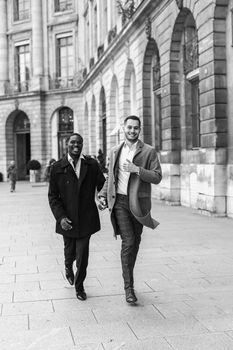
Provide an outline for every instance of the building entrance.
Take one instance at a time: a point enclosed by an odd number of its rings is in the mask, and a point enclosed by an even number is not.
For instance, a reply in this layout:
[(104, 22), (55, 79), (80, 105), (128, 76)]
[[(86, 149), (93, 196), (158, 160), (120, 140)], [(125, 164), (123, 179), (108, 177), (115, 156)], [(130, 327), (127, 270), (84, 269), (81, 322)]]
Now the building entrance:
[(29, 174), (29, 170), (27, 168), (27, 164), (31, 157), (30, 140), (30, 123), (28, 118), (26, 114), (25, 113), (20, 111), (18, 115), (16, 117), (14, 123), (14, 135), (15, 143), (14, 141), (15, 147), (15, 159), (17, 170), (17, 174), (18, 180), (24, 180), (28, 179)]

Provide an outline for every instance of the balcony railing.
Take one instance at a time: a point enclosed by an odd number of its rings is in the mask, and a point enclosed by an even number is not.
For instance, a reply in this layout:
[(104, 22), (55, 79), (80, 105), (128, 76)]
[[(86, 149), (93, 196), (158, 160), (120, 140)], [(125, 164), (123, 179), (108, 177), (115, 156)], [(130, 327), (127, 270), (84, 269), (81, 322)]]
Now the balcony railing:
[(84, 78), (83, 70), (80, 71), (73, 76), (69, 77), (64, 77), (50, 78), (49, 81), (49, 90), (64, 89), (71, 89), (78, 88), (82, 82)]
[(60, 12), (67, 11), (72, 9), (72, 2), (70, 1), (65, 1), (61, 2), (57, 1), (55, 5), (55, 12)]
[(16, 11), (14, 14), (14, 21), (20, 21), (24, 20), (29, 19), (30, 15), (29, 9), (21, 11)]
[[(86, 68), (82, 69), (73, 76), (69, 77), (65, 77), (49, 78), (49, 90), (56, 90), (61, 89), (59, 90), (68, 89), (75, 89), (79, 88), (79, 87), (85, 78), (86, 78), (87, 72)], [(19, 82), (10, 83), (12, 82), (6, 82), (5, 85), (5, 94), (8, 95), (15, 95), (23, 93), (30, 92), (32, 89), (31, 79), (27, 81)]]
[(11, 95), (15, 95), (20, 93), (24, 93), (30, 91), (30, 87), (31, 83), (30, 80), (26, 80), (28, 81), (18, 82), (13, 83), (7, 82), (5, 84), (5, 94)]

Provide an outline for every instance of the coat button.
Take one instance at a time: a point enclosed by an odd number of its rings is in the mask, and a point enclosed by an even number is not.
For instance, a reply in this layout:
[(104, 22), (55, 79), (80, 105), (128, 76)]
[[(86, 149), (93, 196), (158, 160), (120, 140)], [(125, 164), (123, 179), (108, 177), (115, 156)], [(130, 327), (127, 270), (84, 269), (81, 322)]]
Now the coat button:
[(115, 198), (115, 195), (112, 195), (112, 198)]

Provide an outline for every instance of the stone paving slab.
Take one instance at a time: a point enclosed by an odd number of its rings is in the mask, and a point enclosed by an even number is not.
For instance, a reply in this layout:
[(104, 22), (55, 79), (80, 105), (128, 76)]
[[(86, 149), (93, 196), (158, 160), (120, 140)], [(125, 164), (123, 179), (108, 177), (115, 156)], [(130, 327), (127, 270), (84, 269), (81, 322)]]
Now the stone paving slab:
[(172, 337), (168, 337), (167, 340), (174, 350), (232, 350), (233, 348), (233, 340), (225, 334), (224, 333), (221, 333), (217, 334), (211, 334), (191, 335)]
[(28, 183), (19, 182), (15, 193), (9, 194), (9, 184), (0, 183), (1, 228), (0, 259), (0, 350), (7, 350), (148, 350), (233, 350), (233, 247), (232, 220), (224, 218), (215, 218), (203, 216), (188, 208), (166, 206), (162, 203), (154, 201), (153, 205), (154, 217), (162, 223), (155, 231), (145, 229), (143, 235), (135, 272), (135, 287), (139, 301), (137, 307), (130, 307), (125, 301), (120, 264), (120, 239), (114, 240), (107, 210), (100, 213), (102, 230), (91, 238), (88, 274), (85, 285), (88, 297), (84, 303), (75, 298), (74, 288), (67, 283), (64, 274), (64, 262), (62, 237), (54, 233), (55, 222), (48, 205), (46, 186), (32, 186)]
[(37, 330), (33, 330), (21, 332), (6, 332), (1, 336), (0, 345), (1, 350), (24, 350), (28, 349), (33, 350), (43, 350), (41, 349), (50, 350), (55, 350), (64, 348), (64, 346), (68, 347), (72, 347), (74, 344), (73, 340), (72, 335), (68, 327), (61, 327), (63, 328), (58, 328)]

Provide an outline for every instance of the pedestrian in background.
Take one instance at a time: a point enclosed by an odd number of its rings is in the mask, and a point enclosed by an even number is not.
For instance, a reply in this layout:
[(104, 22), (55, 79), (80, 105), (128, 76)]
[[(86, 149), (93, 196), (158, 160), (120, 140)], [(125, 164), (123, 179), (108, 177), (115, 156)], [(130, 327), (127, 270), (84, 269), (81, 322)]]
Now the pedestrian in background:
[(155, 149), (151, 146), (142, 142), (139, 138), (141, 127), (140, 119), (136, 116), (128, 116), (124, 121), (123, 132), (124, 130), (125, 141), (119, 145), (113, 148), (110, 152), (108, 177), (102, 190), (99, 194), (100, 205), (102, 205), (102, 209), (108, 206), (115, 235), (120, 235), (122, 240), (121, 255), (122, 272), (123, 276), (126, 301), (131, 304), (135, 304), (137, 300), (134, 289), (134, 278), (133, 273), (137, 255), (139, 248), (143, 226), (149, 227), (154, 229), (159, 223), (153, 219), (150, 214), (151, 206), (151, 184), (158, 184), (162, 178), (161, 166)]
[(12, 160), (10, 163), (10, 164), (7, 170), (7, 176), (10, 182), (10, 192), (14, 192), (15, 191), (17, 175), (17, 171), (15, 163), (16, 162)]
[[(83, 139), (80, 134), (74, 133), (68, 139), (68, 152), (66, 156), (52, 165), (50, 177), (48, 197), (50, 206), (56, 221), (56, 233), (63, 235), (64, 245), (65, 267), (65, 274), (68, 281), (71, 285), (75, 284), (76, 295), (78, 299), (85, 300), (87, 296), (84, 287), (84, 282), (87, 271), (89, 252), (89, 242), (91, 235), (100, 230), (100, 224), (99, 215), (95, 200), (96, 188), (98, 192), (102, 189), (105, 179), (96, 160), (90, 157), (87, 157), (82, 154), (83, 143)], [(76, 261), (76, 271), (75, 276), (73, 270), (73, 262)]]
[(51, 172), (51, 168), (52, 166), (56, 161), (56, 160), (52, 158), (53, 159), (50, 159), (48, 166), (46, 168), (44, 177), (46, 182), (49, 182)]

